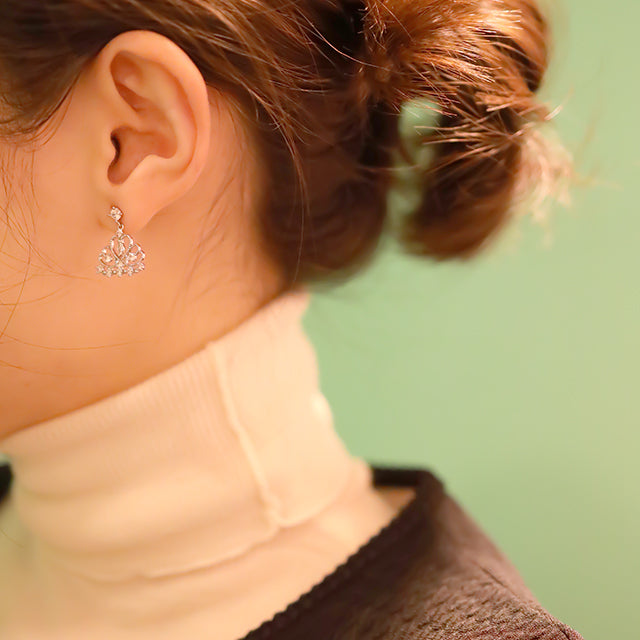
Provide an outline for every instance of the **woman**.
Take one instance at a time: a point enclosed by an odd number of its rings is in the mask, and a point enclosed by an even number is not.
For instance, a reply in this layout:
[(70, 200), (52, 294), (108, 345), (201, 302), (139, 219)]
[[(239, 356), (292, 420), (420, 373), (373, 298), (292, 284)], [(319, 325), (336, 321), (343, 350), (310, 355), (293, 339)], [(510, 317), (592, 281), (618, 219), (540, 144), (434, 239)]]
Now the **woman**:
[(504, 558), (425, 469), (374, 468), (349, 454), (333, 429), (332, 414), (319, 387), (315, 354), (300, 325), (313, 285), (343, 280), (368, 264), (388, 223), (386, 200), (401, 152), (411, 158), (399, 135), (399, 112), (409, 100), (424, 100), (441, 115), (424, 142), (434, 149), (429, 166), (416, 169), (423, 198), (399, 230), (407, 250), (441, 259), (472, 255), (501, 228), (526, 175), (533, 124), (548, 117), (534, 96), (546, 68), (547, 26), (532, 0), (303, 0), (295, 3), (277, 0), (5, 0), (0, 7), (0, 76), (2, 91), (3, 240), (0, 273), (3, 289), (0, 389), (0, 449), (9, 459), (2, 472), (0, 567), (0, 635), (5, 640), (192, 638), (366, 639), (371, 638), (579, 638), (540, 607)]

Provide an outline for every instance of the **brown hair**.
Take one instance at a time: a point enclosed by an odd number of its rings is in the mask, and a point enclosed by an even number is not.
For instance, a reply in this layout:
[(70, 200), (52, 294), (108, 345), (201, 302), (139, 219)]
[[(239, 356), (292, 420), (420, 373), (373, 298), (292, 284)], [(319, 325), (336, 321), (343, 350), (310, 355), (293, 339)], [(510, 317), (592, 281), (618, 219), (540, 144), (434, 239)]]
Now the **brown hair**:
[[(61, 105), (84, 65), (115, 35), (131, 29), (147, 29), (163, 34), (183, 48), (199, 68), (207, 84), (227, 94), (239, 105), (268, 170), (259, 219), (266, 250), (281, 267), (288, 282), (345, 277), (369, 261), (388, 223), (388, 196), (399, 160), (409, 161), (422, 195), (420, 205), (402, 220), (400, 236), (408, 252), (441, 259), (474, 255), (507, 220), (525, 164), (526, 141), (533, 124), (548, 119), (548, 111), (535, 97), (548, 62), (548, 27), (534, 0), (189, 0), (2, 0), (0, 7), (0, 64), (10, 117), (3, 121), (5, 135), (26, 135), (38, 131)], [(430, 159), (421, 164), (399, 130), (401, 107), (416, 99), (437, 113), (436, 121), (419, 134), (420, 145), (428, 145)]]

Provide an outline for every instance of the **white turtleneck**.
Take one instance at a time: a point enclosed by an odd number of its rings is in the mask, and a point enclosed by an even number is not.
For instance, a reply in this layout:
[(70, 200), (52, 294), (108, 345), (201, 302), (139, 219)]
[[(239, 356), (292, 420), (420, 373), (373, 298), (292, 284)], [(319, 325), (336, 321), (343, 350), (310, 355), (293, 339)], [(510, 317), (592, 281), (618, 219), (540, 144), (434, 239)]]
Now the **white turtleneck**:
[(239, 326), (180, 363), (120, 393), (60, 417), (28, 427), (0, 441), (0, 450), (9, 457), (14, 476), (11, 493), (0, 509), (0, 637), (4, 640), (157, 640), (187, 638), (237, 640), (311, 588), (390, 521), (395, 512), (372, 487), (369, 466), (349, 454), (334, 430), (332, 413), (320, 389), (315, 352), (300, 323), (309, 302), (309, 291), (301, 289), (280, 295)]

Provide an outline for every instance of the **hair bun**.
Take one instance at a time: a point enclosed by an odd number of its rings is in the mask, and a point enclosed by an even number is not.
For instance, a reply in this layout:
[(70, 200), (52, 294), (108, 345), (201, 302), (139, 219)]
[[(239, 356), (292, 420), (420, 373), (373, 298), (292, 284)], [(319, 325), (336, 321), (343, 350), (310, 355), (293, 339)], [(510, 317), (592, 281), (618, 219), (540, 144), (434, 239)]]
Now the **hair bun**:
[[(397, 113), (405, 102), (424, 99), (439, 115), (436, 125), (427, 127), (421, 139), (433, 149), (430, 166), (421, 168), (422, 203), (405, 221), (401, 236), (410, 252), (441, 258), (470, 256), (504, 224), (515, 198), (534, 188), (538, 175), (529, 169), (534, 166), (542, 173), (554, 163), (552, 157), (539, 156), (533, 165), (528, 155), (545, 150), (545, 146), (529, 144), (532, 134), (531, 125), (548, 119), (548, 109), (533, 96), (541, 83), (547, 64), (548, 31), (546, 23), (533, 0), (364, 0), (362, 23), (363, 58), (361, 70), (363, 83), (374, 112), (382, 110)], [(522, 184), (525, 174), (532, 184)]]

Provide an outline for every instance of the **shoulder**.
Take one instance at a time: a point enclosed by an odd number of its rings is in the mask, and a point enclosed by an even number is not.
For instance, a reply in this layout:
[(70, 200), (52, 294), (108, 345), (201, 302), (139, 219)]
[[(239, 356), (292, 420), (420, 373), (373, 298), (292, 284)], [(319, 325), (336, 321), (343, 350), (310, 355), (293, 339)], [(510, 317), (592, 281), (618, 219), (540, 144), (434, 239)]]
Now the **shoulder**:
[[(405, 568), (398, 573), (397, 580), (386, 593), (381, 593), (378, 609), (378, 625), (389, 629), (389, 633), (380, 637), (400, 637), (419, 640), (499, 640), (582, 640), (578, 633), (555, 618), (541, 606), (510, 562), (465, 511), (446, 491), (442, 483), (432, 474), (425, 470), (408, 470), (417, 486), (416, 497), (410, 507), (416, 511), (414, 526), (407, 531), (402, 542), (391, 547), (386, 553), (400, 556), (407, 555)], [(382, 470), (377, 477), (382, 484), (394, 484), (394, 471)], [(396, 479), (402, 483), (402, 475)]]
[(439, 479), (425, 469), (372, 466), (375, 486), (382, 489), (414, 488), (414, 496), (388, 525), (323, 580), (286, 609), (247, 635), (243, 640), (389, 640), (401, 638), (405, 640), (581, 640), (580, 635), (553, 617), (541, 607), (507, 559), (446, 491)]
[[(396, 637), (412, 640), (582, 640), (578, 633), (552, 616), (535, 599), (509, 561), (454, 499), (448, 495), (439, 479), (426, 470), (373, 467), (375, 484), (384, 488), (414, 487), (415, 496), (388, 525), (335, 571), (289, 607), (246, 636), (245, 640), (290, 640), (302, 638), (306, 640), (389, 640)], [(0, 465), (0, 503), (9, 493), (12, 477), (10, 465)]]
[(387, 635), (394, 638), (400, 631), (403, 637), (419, 640), (503, 640), (582, 640), (578, 633), (546, 611), (534, 598), (522, 590), (516, 582), (492, 567), (492, 563), (469, 556), (452, 559), (444, 549), (440, 558), (434, 558), (430, 561), (418, 560), (410, 580), (398, 593), (399, 598), (390, 597), (388, 625), (394, 632)]

